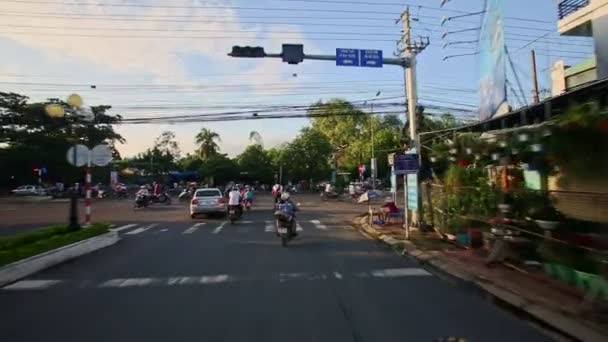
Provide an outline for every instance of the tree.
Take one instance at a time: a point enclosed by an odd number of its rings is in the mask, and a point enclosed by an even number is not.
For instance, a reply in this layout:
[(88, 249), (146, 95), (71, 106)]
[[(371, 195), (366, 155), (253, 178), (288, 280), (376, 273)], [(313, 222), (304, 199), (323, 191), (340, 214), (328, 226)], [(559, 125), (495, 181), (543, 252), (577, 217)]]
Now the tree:
[(283, 167), (284, 179), (289, 179), (295, 182), (303, 180), (311, 180), (315, 181), (327, 179), (331, 173), (330, 158), (332, 151), (332, 147), (326, 136), (314, 128), (307, 127), (302, 129), (299, 135), (285, 148), (284, 152), (279, 153), (279, 160)]
[(168, 154), (172, 156), (176, 160), (180, 159), (180, 155), (181, 153), (178, 142), (176, 141), (176, 137), (174, 132), (170, 131), (163, 131), (160, 136), (156, 138), (154, 144), (154, 148), (159, 150), (164, 154)]
[(206, 160), (203, 163), (200, 172), (207, 181), (212, 184), (224, 184), (230, 181), (233, 181), (237, 179), (239, 175), (238, 166), (236, 162), (223, 154), (216, 153), (212, 155)]
[[(91, 108), (95, 119), (91, 122), (85, 121), (64, 102), (57, 99), (51, 99), (43, 103), (28, 103), (29, 98), (20, 94), (0, 92), (0, 166), (0, 186), (5, 186), (36, 181), (37, 176), (32, 169), (43, 167), (48, 171), (43, 177), (43, 181), (55, 182), (59, 181), (66, 182), (77, 181), (82, 182), (83, 174), (82, 170), (69, 165), (66, 161), (66, 152), (70, 146), (79, 143), (91, 147), (101, 143), (108, 144), (113, 149), (115, 157), (120, 157), (115, 148), (115, 142), (124, 142), (123, 137), (114, 131), (113, 125), (121, 121), (121, 115), (107, 115), (106, 112), (111, 106), (96, 106)], [(44, 107), (50, 103), (60, 106), (67, 115), (59, 118), (53, 118), (48, 115)], [(107, 168), (97, 168), (97, 171), (107, 176), (109, 173)]]
[(240, 171), (241, 178), (250, 181), (259, 181), (263, 183), (272, 183), (274, 174), (272, 164), (272, 160), (268, 153), (264, 150), (262, 146), (257, 144), (255, 145), (250, 145), (236, 158)]
[(219, 147), (215, 140), (221, 141), (219, 134), (210, 130), (206, 128), (202, 128), (195, 138), (195, 142), (199, 145), (198, 154), (202, 160), (207, 160), (213, 155), (218, 154)]

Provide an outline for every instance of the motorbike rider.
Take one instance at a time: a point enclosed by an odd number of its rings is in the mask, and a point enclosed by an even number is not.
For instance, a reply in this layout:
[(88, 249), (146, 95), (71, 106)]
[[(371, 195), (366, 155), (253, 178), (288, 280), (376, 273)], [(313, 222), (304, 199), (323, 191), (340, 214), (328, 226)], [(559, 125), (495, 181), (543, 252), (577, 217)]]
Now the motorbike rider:
[(136, 200), (141, 199), (142, 201), (146, 201), (146, 202), (150, 200), (150, 191), (149, 193), (148, 188), (146, 185), (142, 185), (136, 194)]
[(277, 203), (278, 202), (283, 191), (283, 186), (278, 183), (274, 185), (272, 189), (272, 193), (274, 197), (275, 201), (273, 202)]
[(246, 190), (244, 194), (244, 201), (248, 202), (249, 206), (253, 204), (254, 194), (253, 190), (248, 186), (246, 186)]
[(234, 186), (228, 195), (229, 199), (228, 203), (229, 207), (233, 207), (236, 211), (239, 218), (242, 214), (242, 209), (241, 202), (242, 198), (240, 193), (237, 187), (235, 186)]
[(286, 192), (283, 192), (280, 197), (278, 204), (278, 209), (283, 217), (285, 221), (291, 222), (291, 226), (290, 230), (293, 237), (298, 235), (295, 228), (296, 224), (295, 213), (299, 210), (296, 204), (291, 201), (290, 193)]

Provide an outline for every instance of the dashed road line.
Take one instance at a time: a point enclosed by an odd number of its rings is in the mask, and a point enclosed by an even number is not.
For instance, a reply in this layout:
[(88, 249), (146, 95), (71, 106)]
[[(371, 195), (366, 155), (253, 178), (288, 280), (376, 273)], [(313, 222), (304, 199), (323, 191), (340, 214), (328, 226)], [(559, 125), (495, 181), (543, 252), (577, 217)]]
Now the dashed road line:
[(303, 229), (301, 225), (299, 224), (301, 223), (297, 223), (296, 227), (296, 231), (303, 231)]
[(266, 220), (265, 223), (265, 232), (274, 232), (275, 228), (275, 223), (274, 221)]
[(46, 289), (57, 284), (62, 282), (62, 280), (23, 280), (18, 282), (17, 282), (2, 288), (4, 290), (27, 290)]
[(150, 225), (143, 227), (138, 228), (132, 231), (130, 231), (124, 234), (130, 235), (133, 235), (141, 233), (146, 231), (159, 225), (160, 224), (150, 224)]
[(191, 234), (197, 230), (200, 227), (206, 224), (206, 223), (202, 222), (204, 223), (197, 223), (190, 227), (181, 233), (184, 234)]
[(214, 234), (216, 234), (220, 233), (226, 224), (226, 222), (223, 222), (211, 232)]
[(139, 224), (127, 224), (116, 228), (109, 229), (112, 231), (117, 232), (118, 232), (135, 227)]
[(310, 221), (315, 227), (316, 228), (322, 230), (327, 230), (327, 226), (323, 224), (318, 220), (310, 220)]

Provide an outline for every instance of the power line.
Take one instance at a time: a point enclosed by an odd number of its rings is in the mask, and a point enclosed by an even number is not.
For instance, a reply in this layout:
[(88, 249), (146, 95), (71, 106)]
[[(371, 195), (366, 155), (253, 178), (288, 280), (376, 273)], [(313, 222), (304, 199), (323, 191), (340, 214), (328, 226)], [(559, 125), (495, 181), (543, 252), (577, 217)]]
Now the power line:
[[(35, 32), (11, 31), (0, 31), (0, 33), (22, 35), (36, 36), (73, 37), (96, 37), (100, 38), (135, 39), (250, 39), (253, 37), (235, 36), (169, 36), (147, 35), (116, 35), (94, 34), (55, 33)], [(316, 40), (331, 41), (359, 41), (382, 42), (395, 42), (395, 39), (381, 39), (349, 38), (333, 38), (311, 37)], [(284, 39), (304, 39), (306, 38), (297, 36), (289, 37), (285, 36), (279, 38)], [(261, 40), (274, 39), (278, 37), (263, 37), (257, 36), (256, 39)]]
[[(136, 28), (121, 28), (107, 27), (103, 28), (89, 27), (52, 26), (33, 25), (0, 24), (0, 27), (34, 28), (37, 29), (51, 29), (74, 30), (94, 30), (111, 31), (156, 32), (212, 32), (217, 33), (221, 32), (228, 33), (259, 33), (259, 30), (235, 30), (213, 29), (158, 29)], [(294, 33), (328, 35), (336, 35), (381, 36), (395, 36), (395, 34), (385, 33), (370, 33), (348, 32), (307, 31), (285, 31), (265, 30), (264, 33), (272, 33), (287, 34)]]
[[(209, 9), (244, 10), (267, 11), (278, 11), (301, 12), (328, 13), (342, 13), (365, 14), (384, 14), (394, 16), (395, 12), (369, 11), (346, 10), (344, 9), (322, 9), (300, 8), (288, 8), (266, 7), (227, 6), (189, 5), (156, 5), (136, 4), (114, 3), (90, 3), (85, 5), (88, 6), (94, 7), (139, 8), (170, 9)], [(4, 0), (4, 2), (27, 4), (37, 4), (75, 6), (83, 6), (83, 4), (79, 3), (56, 1), (15, 0)]]

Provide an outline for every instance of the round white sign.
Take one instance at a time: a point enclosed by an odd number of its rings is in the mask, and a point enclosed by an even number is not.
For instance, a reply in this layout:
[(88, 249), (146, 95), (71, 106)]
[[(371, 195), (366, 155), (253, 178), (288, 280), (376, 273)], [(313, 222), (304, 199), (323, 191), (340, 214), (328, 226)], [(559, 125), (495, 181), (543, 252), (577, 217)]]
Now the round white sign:
[(105, 166), (109, 164), (112, 159), (112, 152), (109, 146), (105, 144), (101, 144), (94, 147), (91, 152), (92, 163), (97, 166)]
[(89, 155), (89, 149), (84, 145), (78, 144), (69, 148), (66, 154), (67, 161), (72, 165), (79, 167), (83, 166), (87, 163)]

